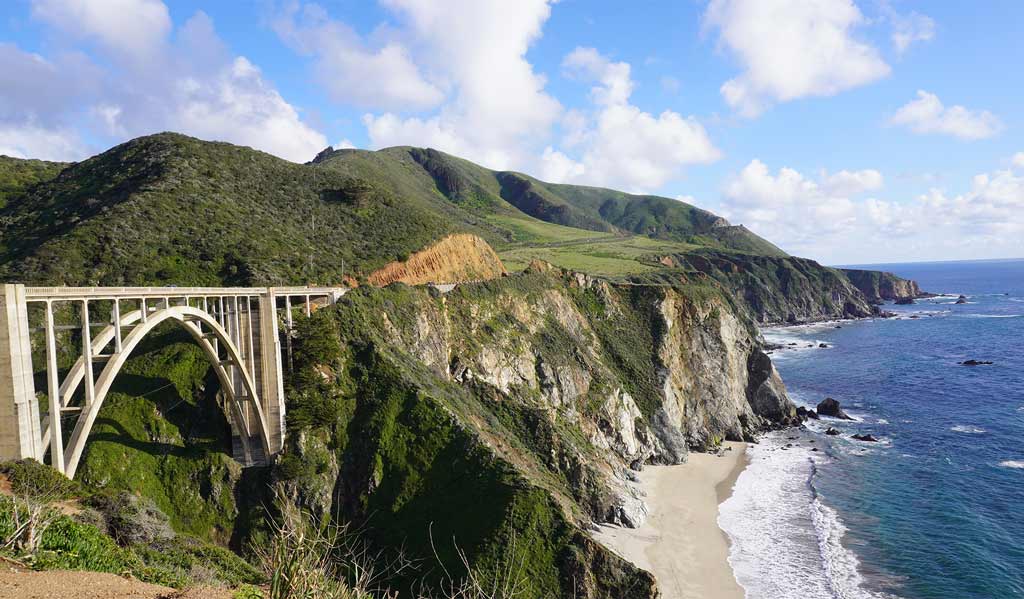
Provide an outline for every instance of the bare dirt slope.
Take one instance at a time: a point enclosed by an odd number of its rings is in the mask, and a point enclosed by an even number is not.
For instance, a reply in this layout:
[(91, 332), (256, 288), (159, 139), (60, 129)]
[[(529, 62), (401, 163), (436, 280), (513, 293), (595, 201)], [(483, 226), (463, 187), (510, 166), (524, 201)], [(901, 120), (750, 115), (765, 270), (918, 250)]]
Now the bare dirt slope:
[(0, 571), (0, 599), (226, 599), (232, 596), (231, 590), (214, 588), (198, 588), (181, 591), (167, 587), (150, 584), (108, 573), (76, 571), (35, 571), (4, 567)]
[(428, 283), (451, 283), (490, 279), (506, 274), (506, 270), (498, 256), (488, 243), (479, 237), (468, 234), (453, 234), (424, 249), (414, 253), (406, 261), (390, 263), (369, 275), (368, 282), (373, 285), (384, 286), (394, 282), (401, 282), (412, 285)]

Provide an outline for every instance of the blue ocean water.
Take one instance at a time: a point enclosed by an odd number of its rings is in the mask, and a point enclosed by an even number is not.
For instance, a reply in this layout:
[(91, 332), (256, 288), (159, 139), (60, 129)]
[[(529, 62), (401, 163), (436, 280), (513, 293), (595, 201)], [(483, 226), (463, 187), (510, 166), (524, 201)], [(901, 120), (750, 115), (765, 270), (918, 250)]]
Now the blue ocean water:
[[(918, 281), (925, 291), (952, 294), (904, 306), (885, 306), (898, 317), (765, 330), (765, 338), (795, 348), (775, 351), (772, 356), (795, 402), (812, 407), (827, 396), (836, 398), (857, 421), (825, 420), (811, 423), (807, 432), (776, 434), (750, 449), (752, 465), (739, 477), (733, 496), (721, 506), (720, 523), (733, 541), (730, 560), (749, 599), (788, 597), (897, 597), (919, 599), (1024, 597), (1024, 260), (872, 265)], [(852, 433), (869, 433), (882, 440), (874, 444), (849, 439)], [(956, 364), (967, 359), (990, 360), (994, 365), (969, 367)], [(828, 425), (841, 430), (839, 437), (822, 434)], [(967, 305), (953, 304), (960, 293), (968, 297)]]

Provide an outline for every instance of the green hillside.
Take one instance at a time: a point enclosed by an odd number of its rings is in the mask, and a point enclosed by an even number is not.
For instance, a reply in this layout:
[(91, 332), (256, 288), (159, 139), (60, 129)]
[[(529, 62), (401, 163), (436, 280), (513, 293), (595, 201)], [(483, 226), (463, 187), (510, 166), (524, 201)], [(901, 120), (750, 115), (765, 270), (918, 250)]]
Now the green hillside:
[(26, 160), (0, 155), (0, 210), (7, 204), (7, 199), (20, 196), (30, 187), (40, 182), (49, 180), (56, 176), (68, 164), (38, 160)]
[(354, 150), (325, 151), (309, 164), (294, 164), (248, 148), (165, 133), (133, 140), (79, 163), (68, 165), (4, 158), (0, 163), (0, 274), (6, 280), (51, 284), (272, 284), (339, 283), (344, 275), (364, 275), (456, 231), (476, 234), (487, 240), (514, 269), (539, 258), (561, 266), (613, 277), (641, 273), (659, 267), (658, 256), (702, 249), (783, 256), (779, 249), (741, 227), (732, 227), (711, 213), (674, 200), (587, 187), (548, 184), (518, 173), (492, 171), (436, 150), (400, 147), (373, 152)]
[[(395, 147), (374, 152), (343, 150), (322, 153), (315, 161), (326, 169), (337, 169), (355, 176), (392, 181), (394, 193), (422, 195), (425, 201), (435, 200), (439, 195), (459, 207), (478, 216), (493, 229), (490, 241), (500, 253), (512, 247), (572, 241), (576, 243), (575, 254), (608, 254), (610, 239), (617, 237), (627, 245), (635, 245), (634, 235), (666, 243), (650, 246), (653, 253), (685, 250), (697, 246), (744, 253), (785, 256), (785, 252), (741, 226), (732, 226), (718, 216), (680, 201), (656, 196), (638, 196), (604, 188), (546, 183), (520, 173), (491, 170), (436, 150), (407, 147)], [(589, 248), (581, 239), (594, 239), (600, 241), (600, 248)], [(534, 220), (561, 226), (552, 228), (540, 226)], [(623, 253), (635, 261), (635, 253), (626, 248)], [(645, 265), (637, 265), (636, 272), (647, 270)], [(548, 254), (541, 252), (537, 257), (545, 258)]]

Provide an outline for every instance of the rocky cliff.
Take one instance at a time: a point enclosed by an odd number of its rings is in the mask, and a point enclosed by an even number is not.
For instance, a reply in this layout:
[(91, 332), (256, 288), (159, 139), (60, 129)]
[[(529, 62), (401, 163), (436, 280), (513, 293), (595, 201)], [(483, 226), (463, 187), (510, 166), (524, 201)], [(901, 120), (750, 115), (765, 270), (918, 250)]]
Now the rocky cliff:
[(890, 272), (854, 269), (840, 269), (843, 273), (853, 284), (870, 302), (878, 304), (886, 300), (894, 301), (901, 300), (906, 300), (930, 296), (920, 289), (916, 281), (901, 278)]
[(749, 439), (758, 431), (795, 420), (795, 411), (771, 362), (760, 350), (756, 330), (713, 286), (621, 286), (537, 264), (528, 273), (455, 288), (448, 294), (395, 284), (384, 289), (359, 288), (302, 323), (295, 344), (295, 373), (288, 390), (291, 443), (277, 472), (295, 499), (317, 513), (332, 513), (360, 524), (383, 551), (401, 544), (413, 557), (441, 561), (450, 572), (463, 568), (452, 545), (457, 544), (472, 568), (498, 572), (512, 561), (521, 565), (528, 585), (523, 597), (654, 597), (653, 580), (593, 542), (585, 531), (593, 521), (637, 526), (647, 510), (633, 483), (633, 471), (648, 463), (684, 462), (690, 448), (710, 449), (725, 439)]
[(413, 285), (429, 283), (450, 283), (491, 279), (506, 274), (505, 268), (498, 256), (486, 241), (474, 235), (466, 234), (454, 234), (446, 237), (434, 244), (413, 254), (403, 261), (395, 261), (372, 273), (366, 278), (371, 285), (382, 286), (397, 282)]
[(736, 299), (737, 303), (753, 320), (762, 324), (796, 323), (841, 318), (856, 318), (872, 316), (879, 311), (867, 301), (863, 293), (840, 271), (823, 266), (812, 260), (794, 257), (780, 257), (712, 252), (697, 252), (662, 257), (662, 264), (696, 271), (709, 279), (716, 281)]

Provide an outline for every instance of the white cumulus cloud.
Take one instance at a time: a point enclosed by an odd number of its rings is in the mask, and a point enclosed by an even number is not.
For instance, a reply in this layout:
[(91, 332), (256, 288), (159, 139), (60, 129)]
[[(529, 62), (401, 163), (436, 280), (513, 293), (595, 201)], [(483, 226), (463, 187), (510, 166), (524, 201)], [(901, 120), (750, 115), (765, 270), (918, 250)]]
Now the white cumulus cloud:
[(721, 85), (721, 92), (727, 103), (744, 116), (755, 117), (772, 103), (813, 96), (828, 96), (875, 81), (889, 74), (890, 68), (874, 47), (853, 37), (855, 28), (865, 23), (865, 18), (852, 0), (712, 0), (705, 11), (703, 19), (705, 28), (718, 30), (720, 46), (728, 50), (743, 66), (743, 73)]
[(211, 18), (199, 11), (175, 30), (165, 4), (158, 0), (112, 0), (108, 2), (33, 0), (32, 16), (75, 44), (75, 50), (50, 57), (28, 54), (11, 45), (0, 45), (0, 58), (8, 70), (0, 74), (0, 83), (8, 76), (19, 78), (18, 86), (0, 86), (0, 129), (10, 132), (8, 140), (26, 139), (34, 131), (36, 143), (19, 142), (23, 155), (81, 159), (94, 151), (79, 141), (84, 137), (102, 139), (105, 146), (128, 138), (167, 130), (248, 145), (294, 161), (306, 161), (326, 145), (326, 138), (303, 120), (298, 110), (286, 101), (258, 67), (243, 56), (232, 55), (215, 32)]
[(828, 194), (844, 196), (880, 189), (884, 183), (884, 178), (878, 170), (868, 169), (856, 171), (850, 171), (845, 169), (833, 174), (823, 173), (821, 180), (822, 187)]
[(915, 133), (924, 134), (938, 133), (948, 135), (967, 140), (974, 140), (992, 137), (1001, 131), (1002, 123), (996, 116), (986, 110), (972, 110), (960, 105), (945, 107), (937, 95), (919, 89), (916, 99), (909, 102), (900, 108), (890, 120), (890, 124), (905, 126)]
[(92, 39), (125, 58), (141, 62), (152, 57), (154, 43), (166, 38), (173, 27), (167, 6), (160, 0), (33, 0), (32, 11), (35, 17), (52, 25), (66, 34), (77, 38)]
[(885, 4), (889, 20), (892, 25), (891, 41), (898, 52), (903, 53), (915, 42), (929, 41), (934, 38), (936, 25), (934, 20), (926, 15), (914, 12), (904, 15), (898, 14)]
[(422, 0), (383, 0), (384, 4), (402, 24), (398, 36), (404, 40), (422, 72), (430, 73), (430, 80), (447, 93), (435, 115), (404, 117), (396, 112), (370, 113), (363, 118), (373, 147), (407, 144), (427, 145), (475, 159), (493, 168), (519, 168), (534, 164), (552, 126), (562, 113), (562, 105), (545, 90), (546, 78), (535, 71), (525, 55), (532, 43), (540, 37), (543, 25), (550, 16), (550, 2), (546, 0), (527, 0), (512, 3), (501, 0), (461, 0), (445, 3)]
[(1008, 170), (999, 170), (974, 176), (967, 191), (956, 194), (936, 188), (912, 198), (889, 200), (865, 195), (882, 187), (881, 174), (876, 171), (841, 171), (832, 176), (824, 172), (816, 179), (789, 168), (781, 168), (773, 173), (761, 160), (753, 160), (740, 172), (729, 179), (723, 188), (721, 205), (723, 214), (735, 224), (744, 224), (792, 253), (808, 256), (831, 264), (890, 260), (896, 255), (908, 260), (946, 259), (958, 257), (1020, 256), (1024, 250), (1024, 176)]
[(323, 8), (313, 3), (300, 8), (293, 4), (273, 22), (273, 28), (289, 46), (304, 55), (316, 57), (314, 68), (318, 82), (326, 89), (334, 101), (375, 109), (419, 110), (434, 107), (444, 99), (443, 91), (423, 77), (407, 49), (396, 40), (379, 40), (377, 44), (368, 43), (343, 22), (331, 19)]
[(710, 163), (720, 158), (721, 154), (711, 141), (704, 127), (693, 117), (685, 117), (669, 109), (656, 115), (643, 111), (629, 102), (634, 87), (630, 64), (623, 62), (613, 62), (593, 48), (577, 48), (562, 61), (568, 76), (593, 83), (590, 94), (595, 109), (589, 117), (581, 112), (575, 113), (568, 131), (569, 145), (580, 149), (581, 155), (573, 169), (561, 169), (567, 176), (554, 180), (622, 187), (631, 191), (651, 191), (679, 176), (684, 165)]

